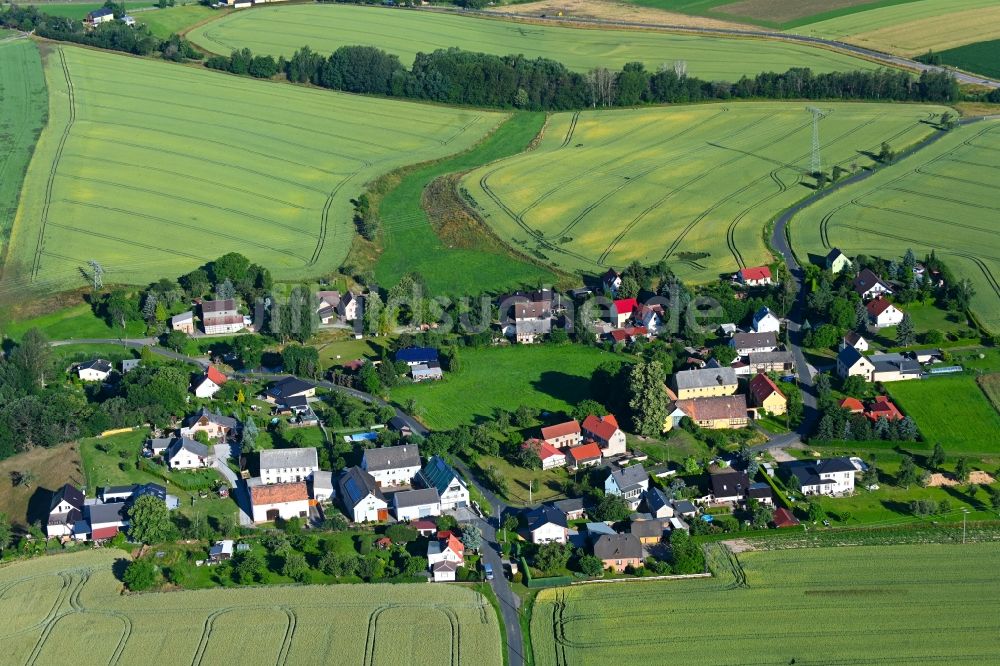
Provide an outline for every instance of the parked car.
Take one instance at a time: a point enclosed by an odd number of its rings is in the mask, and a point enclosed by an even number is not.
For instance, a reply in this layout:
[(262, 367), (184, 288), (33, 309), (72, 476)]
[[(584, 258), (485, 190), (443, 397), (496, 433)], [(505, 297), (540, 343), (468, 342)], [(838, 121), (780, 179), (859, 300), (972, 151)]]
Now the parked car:
[(484, 566), (485, 577), (487, 581), (494, 580), (494, 574), (492, 566), (490, 564), (486, 563)]

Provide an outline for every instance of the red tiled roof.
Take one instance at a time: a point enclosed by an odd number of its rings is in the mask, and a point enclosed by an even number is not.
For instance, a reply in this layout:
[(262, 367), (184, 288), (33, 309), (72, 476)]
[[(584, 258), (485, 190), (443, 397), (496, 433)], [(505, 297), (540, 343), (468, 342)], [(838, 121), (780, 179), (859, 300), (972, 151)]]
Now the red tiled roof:
[(851, 397), (846, 397), (839, 402), (840, 407), (849, 411), (852, 413), (862, 413), (864, 410), (864, 406), (858, 399)]
[(541, 428), (541, 434), (543, 439), (547, 440), (572, 434), (580, 434), (580, 424), (575, 420)]
[(117, 526), (107, 527), (94, 529), (91, 535), (92, 540), (97, 540), (111, 538), (118, 534), (119, 530)]
[(557, 449), (546, 443), (542, 442), (539, 448), (539, 458), (543, 461), (553, 457), (565, 457), (563, 453)]
[(628, 313), (631, 314), (638, 304), (636, 298), (629, 298), (627, 299), (614, 300), (614, 306), (615, 310), (619, 315)]
[(755, 267), (745, 268), (740, 270), (740, 274), (743, 279), (748, 281), (753, 280), (771, 279), (771, 272), (768, 266), (759, 266)]
[(871, 420), (876, 421), (881, 417), (884, 417), (891, 421), (905, 418), (895, 405), (889, 400), (887, 396), (877, 396), (873, 402), (869, 407), (866, 414)]
[(783, 398), (787, 398), (777, 386), (770, 377), (762, 373), (758, 373), (749, 383), (749, 390), (755, 401), (758, 405), (763, 403), (763, 400), (770, 396), (772, 393), (776, 393)]
[(433, 521), (424, 519), (418, 519), (410, 522), (409, 525), (410, 527), (419, 531), (427, 530), (431, 530), (436, 531), (437, 528), (435, 523)]
[(588, 443), (575, 447), (569, 448), (569, 453), (576, 463), (593, 459), (598, 459), (602, 456), (600, 447), (595, 442), (588, 442)]
[(772, 522), (773, 522), (776, 528), (796, 526), (800, 523), (789, 510), (783, 507), (780, 507), (775, 510)]
[(601, 417), (591, 414), (585, 420), (583, 424), (583, 429), (592, 434), (597, 438), (604, 441), (608, 441), (615, 433), (618, 428), (617, 421), (613, 415)]
[(874, 317), (878, 317), (893, 304), (886, 299), (879, 298), (869, 302), (866, 307), (870, 315)]
[(442, 549), (449, 549), (456, 553), (460, 557), (464, 557), (464, 544), (452, 533), (442, 545)]
[(275, 504), (308, 500), (309, 498), (306, 483), (301, 482), (254, 486), (250, 488), (251, 503), (255, 505)]
[(708, 397), (678, 400), (675, 404), (678, 408), (695, 421), (711, 421), (729, 419), (742, 419), (747, 417), (747, 408), (745, 395), (740, 394), (730, 396)]
[(227, 380), (226, 376), (218, 370), (213, 366), (209, 366), (206, 373), (206, 377), (214, 383), (220, 386), (224, 384)]

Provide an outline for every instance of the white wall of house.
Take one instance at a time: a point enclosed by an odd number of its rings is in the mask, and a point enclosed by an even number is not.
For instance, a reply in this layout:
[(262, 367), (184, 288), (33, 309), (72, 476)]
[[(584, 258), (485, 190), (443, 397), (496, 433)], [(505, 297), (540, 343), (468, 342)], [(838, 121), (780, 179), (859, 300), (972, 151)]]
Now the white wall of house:
[(877, 327), (880, 328), (897, 325), (903, 320), (903, 313), (893, 306), (889, 306), (877, 317), (875, 322)]
[(396, 468), (374, 471), (366, 470), (375, 480), (381, 487), (387, 487), (405, 485), (409, 485), (414, 477), (420, 470), (420, 465)]
[(222, 388), (210, 380), (204, 379), (195, 389), (195, 396), (204, 399), (215, 397), (213, 396)]
[(110, 373), (101, 371), (91, 368), (86, 369), (80, 369), (78, 372), (80, 379), (84, 381), (102, 381), (106, 380)]
[(379, 509), (386, 510), (388, 507), (387, 503), (370, 494), (355, 506), (349, 510), (354, 522), (375, 522), (379, 520)]
[(441, 504), (436, 502), (406, 507), (396, 508), (395, 511), (397, 520), (404, 521), (409, 521), (422, 518), (441, 515)]
[(235, 333), (241, 331), (245, 328), (245, 324), (242, 322), (235, 322), (237, 323), (204, 325), (206, 335), (227, 334)]
[(596, 438), (602, 450), (602, 454), (606, 457), (623, 454), (626, 452), (626, 435), (619, 429), (617, 429), (607, 442)]
[(441, 496), (441, 500), (440, 504), (442, 510), (452, 510), (462, 507), (467, 507), (470, 501), (469, 492), (467, 488), (463, 482), (455, 477)]
[(224, 440), (229, 429), (216, 423), (209, 423), (204, 425), (196, 422), (193, 426), (181, 428), (180, 432), (181, 436), (191, 439), (195, 439), (195, 435), (199, 432), (204, 432), (208, 435), (210, 439)]
[(304, 481), (310, 479), (314, 471), (318, 471), (318, 467), (295, 467), (291, 468), (261, 468), (260, 472), (262, 483), (266, 485)]
[(433, 572), (433, 578), (434, 582), (454, 582), (456, 579), (456, 571), (443, 571), (439, 570)]
[(258, 504), (253, 505), (253, 520), (256, 524), (274, 520), (274, 515), (268, 516), (268, 512), (273, 511), (277, 511), (277, 516), (283, 519), (288, 519), (308, 516), (309, 510), (309, 504), (308, 499), (271, 504)]
[(210, 466), (211, 460), (207, 458), (203, 459), (196, 455), (185, 449), (179, 449), (168, 461), (169, 466), (173, 469), (193, 469)]
[(544, 543), (555, 542), (565, 544), (567, 537), (565, 528), (555, 524), (549, 523), (531, 532), (532, 542), (537, 544)]
[(816, 494), (837, 495), (854, 493), (854, 481), (855, 473), (852, 471), (845, 472), (825, 473), (819, 475), (821, 479), (833, 481), (835, 483), (829, 483), (812, 486), (802, 486), (801, 491), (805, 494)]
[(768, 314), (759, 320), (754, 322), (753, 328), (755, 332), (761, 333), (766, 332), (773, 332), (778, 333), (780, 330), (780, 321), (772, 314)]
[(554, 455), (542, 460), (542, 466), (543, 470), (546, 470), (564, 466), (566, 465), (566, 455)]

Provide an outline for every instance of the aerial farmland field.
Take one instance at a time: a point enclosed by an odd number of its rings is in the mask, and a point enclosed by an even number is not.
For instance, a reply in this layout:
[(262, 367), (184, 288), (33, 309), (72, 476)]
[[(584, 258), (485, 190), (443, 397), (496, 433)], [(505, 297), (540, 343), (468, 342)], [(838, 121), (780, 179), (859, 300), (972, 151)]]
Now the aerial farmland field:
[(986, 41), (978, 42), (942, 51), (937, 54), (945, 64), (954, 66), (960, 69), (995, 78), (1000, 78), (1000, 38)]
[(354, 232), (351, 201), (372, 177), (400, 166), (460, 152), (476, 142), (504, 118), (502, 114), (389, 101), (254, 81), (185, 67), (73, 47), (57, 47), (46, 58), (46, 76), (50, 91), (50, 121), (30, 166), (12, 236), (2, 291), (8, 293), (30, 286), (75, 287), (81, 283), (80, 269), (90, 259), (101, 261), (109, 281), (135, 284), (186, 272), (227, 251), (237, 251), (270, 268), (279, 280), (321, 275), (336, 268), (346, 256)]
[[(953, 375), (942, 377), (933, 377), (925, 380), (897, 382), (887, 385), (891, 397), (906, 414), (915, 420), (925, 440), (931, 443), (942, 443), (947, 453), (953, 455), (985, 454), (995, 456), (1000, 453), (1000, 438), (996, 437), (1000, 429), (1000, 415), (972, 375)], [(942, 400), (939, 396), (948, 396), (948, 400)]]
[[(635, 259), (648, 264), (665, 258), (676, 272), (687, 280), (703, 282), (770, 259), (763, 238), (763, 226), (779, 211), (813, 192), (813, 179), (809, 177), (812, 117), (800, 103), (736, 103), (664, 108), (555, 114), (551, 119), (537, 149), (472, 171), (461, 183), (497, 236), (565, 271), (598, 271), (609, 266), (624, 266)], [(928, 105), (823, 104), (827, 115), (820, 121), (823, 167), (828, 171), (836, 164), (848, 170), (872, 163), (861, 151), (877, 151), (882, 140), (899, 149), (935, 131), (923, 122), (945, 109)]]
[(886, 256), (901, 256), (909, 247), (921, 255), (933, 249), (958, 276), (971, 278), (976, 292), (972, 300), (972, 309), (992, 332), (1000, 331), (1000, 238), (995, 223), (1000, 211), (1000, 191), (996, 186), (1000, 171), (1000, 121), (985, 121), (958, 128), (915, 155), (880, 171), (862, 183), (839, 191), (800, 212), (790, 224), (792, 245), (802, 258), (823, 256), (834, 246), (849, 254), (880, 252)]
[(583, 586), (540, 591), (533, 610), (530, 633), (537, 666), (646, 662), (652, 654), (668, 655), (671, 663), (726, 664), (905, 664), (931, 662), (979, 664), (996, 661), (995, 637), (1000, 629), (1000, 578), (993, 574), (1000, 563), (1000, 550), (994, 543), (973, 544), (839, 547), (740, 553), (738, 575), (696, 580)]
[(910, 56), (922, 54), (929, 50), (938, 51), (985, 40), (1000, 38), (1000, 5), (994, 0), (921, 0), (916, 2), (878, 7), (866, 11), (816, 22), (794, 28), (792, 32), (831, 39), (840, 40), (881, 51)]
[(450, 14), (342, 5), (303, 5), (282, 7), (267, 7), (248, 12), (236, 12), (192, 30), (188, 38), (210, 51), (228, 54), (233, 49), (247, 47), (255, 52), (289, 56), (305, 44), (325, 55), (343, 45), (372, 45), (398, 55), (408, 67), (417, 52), (454, 47), (500, 55), (515, 54), (553, 59), (579, 72), (600, 66), (619, 70), (626, 62), (641, 61), (650, 69), (677, 60), (686, 60), (689, 75), (707, 79), (733, 80), (764, 71), (784, 71), (792, 67), (809, 67), (818, 72), (875, 69), (873, 63), (824, 49), (762, 40), (740, 40), (644, 31), (584, 29), (531, 24)]
[(0, 571), (0, 609), (7, 620), (0, 632), (5, 658), (10, 663), (63, 663), (70, 653), (75, 664), (205, 664), (406, 663), (418, 656), (437, 663), (499, 666), (503, 661), (496, 612), (482, 596), (470, 590), (444, 585), (360, 585), (263, 587), (244, 589), (222, 589), (122, 596), (112, 572), (112, 564), (125, 556), (120, 551), (106, 550), (51, 556), (9, 566)]

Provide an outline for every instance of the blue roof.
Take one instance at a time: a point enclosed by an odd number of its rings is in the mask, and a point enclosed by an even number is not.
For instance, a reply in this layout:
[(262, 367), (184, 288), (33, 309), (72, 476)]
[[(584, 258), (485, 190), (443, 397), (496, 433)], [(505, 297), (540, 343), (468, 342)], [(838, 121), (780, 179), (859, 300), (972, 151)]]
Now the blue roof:
[(421, 475), (428, 486), (436, 488), (440, 494), (444, 493), (453, 480), (459, 478), (453, 469), (440, 457), (435, 455), (427, 462), (421, 471)]
[(410, 347), (396, 351), (396, 360), (411, 363), (421, 363), (438, 360), (438, 350), (434, 348)]

